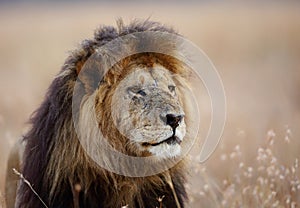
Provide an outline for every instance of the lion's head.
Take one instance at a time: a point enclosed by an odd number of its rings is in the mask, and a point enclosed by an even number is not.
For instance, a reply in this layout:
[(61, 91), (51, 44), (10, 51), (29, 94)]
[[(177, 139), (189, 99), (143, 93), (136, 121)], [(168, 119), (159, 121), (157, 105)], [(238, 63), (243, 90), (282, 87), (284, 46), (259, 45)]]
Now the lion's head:
[[(152, 156), (156, 160), (174, 159), (181, 156), (183, 147), (186, 145), (185, 139), (188, 127), (187, 123), (190, 118), (189, 109), (187, 104), (189, 101), (186, 94), (187, 88), (186, 80), (188, 73), (183, 63), (171, 56), (157, 53), (143, 53), (130, 56), (113, 65), (103, 77), (99, 84), (95, 85), (94, 81), (101, 68), (94, 60), (83, 69), (83, 74), (79, 76), (79, 80), (84, 80), (83, 88), (90, 89), (92, 85), (97, 86), (94, 90), (84, 95), (80, 105), (80, 113), (78, 125), (79, 133), (81, 142), (89, 154), (95, 160), (105, 157), (103, 151), (103, 138), (107, 141), (118, 151), (131, 156), (143, 157)], [(98, 132), (93, 134), (93, 138), (90, 137), (91, 132)]]
[[(107, 72), (103, 74), (101, 79), (94, 78), (102, 75), (103, 68), (97, 60), (102, 59), (102, 54), (96, 56), (97, 58), (87, 62), (80, 72), (77, 91), (84, 92), (78, 104), (78, 108), (73, 113), (79, 113), (78, 120), (75, 126), (83, 149), (92, 160), (105, 169), (119, 174), (136, 177), (153, 175), (164, 171), (176, 165), (187, 153), (193, 142), (190, 132), (191, 109), (189, 91), (187, 80), (189, 76), (188, 69), (181, 61), (169, 55), (151, 52), (146, 52), (128, 56), (109, 67)], [(146, 164), (147, 169), (143, 168)]]

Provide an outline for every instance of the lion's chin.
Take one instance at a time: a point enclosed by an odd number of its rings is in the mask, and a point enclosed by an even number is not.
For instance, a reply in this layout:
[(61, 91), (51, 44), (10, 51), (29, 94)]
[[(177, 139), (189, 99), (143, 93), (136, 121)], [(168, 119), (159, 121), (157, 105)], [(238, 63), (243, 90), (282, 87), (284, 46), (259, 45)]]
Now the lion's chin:
[(148, 150), (150, 153), (158, 158), (163, 159), (178, 157), (180, 155), (181, 151), (181, 146), (177, 143), (175, 143), (169, 144), (165, 142), (158, 145), (152, 146), (150, 146)]

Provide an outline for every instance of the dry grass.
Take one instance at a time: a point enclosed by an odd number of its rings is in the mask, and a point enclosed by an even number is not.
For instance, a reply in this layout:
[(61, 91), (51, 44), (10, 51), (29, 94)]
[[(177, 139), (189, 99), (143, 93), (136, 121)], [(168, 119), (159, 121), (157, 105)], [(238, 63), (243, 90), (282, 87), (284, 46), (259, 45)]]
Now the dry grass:
[[(263, 145), (257, 148), (256, 156), (250, 163), (244, 159), (243, 149), (237, 144), (231, 152), (225, 152), (221, 153), (218, 163), (221, 167), (230, 169), (230, 173), (217, 176), (205, 165), (200, 168), (195, 165), (194, 169), (199, 171), (198, 175), (205, 177), (210, 176), (210, 181), (206, 180), (200, 188), (194, 192), (192, 201), (197, 201), (196, 204), (205, 207), (277, 207), (299, 207), (300, 203), (300, 175), (298, 154), (289, 158), (289, 161), (283, 162), (281, 157), (284, 151), (289, 151), (294, 142), (292, 141), (290, 128), (288, 129), (284, 138), (278, 138), (272, 129), (269, 131)], [(278, 140), (282, 140), (285, 144), (283, 147)], [(281, 153), (275, 153), (277, 149), (281, 150)]]
[[(300, 155), (299, 127), (300, 119), (300, 70), (300, 14), (298, 5), (225, 5), (221, 4), (179, 5), (166, 5), (121, 4), (67, 5), (27, 5), (1, 6), (0, 13), (0, 88), (0, 206), (5, 196), (4, 191), (5, 163), (9, 149), (16, 140), (28, 127), (25, 123), (31, 113), (41, 101), (50, 82), (58, 71), (69, 50), (74, 48), (79, 41), (92, 36), (93, 30), (100, 24), (114, 24), (114, 17), (124, 17), (126, 21), (136, 17), (146, 18), (151, 15), (153, 19), (173, 25), (182, 33), (204, 50), (214, 62), (224, 82), (228, 105), (228, 116), (223, 138), (216, 152), (204, 165), (195, 164), (192, 177), (188, 186), (192, 202), (190, 207), (268, 207), (293, 207), (296, 202), (299, 207), (299, 171), (295, 165), (296, 158)], [(205, 104), (200, 106), (201, 120), (200, 137), (204, 137), (208, 128), (210, 115)], [(276, 136), (269, 135), (266, 142), (265, 133), (269, 129), (274, 129)], [(201, 103), (205, 102), (203, 96), (198, 96)], [(196, 147), (192, 155), (197, 155), (198, 151)], [(273, 146), (269, 141), (274, 141)]]
[(0, 207), (5, 207), (5, 200), (4, 196), (0, 190)]

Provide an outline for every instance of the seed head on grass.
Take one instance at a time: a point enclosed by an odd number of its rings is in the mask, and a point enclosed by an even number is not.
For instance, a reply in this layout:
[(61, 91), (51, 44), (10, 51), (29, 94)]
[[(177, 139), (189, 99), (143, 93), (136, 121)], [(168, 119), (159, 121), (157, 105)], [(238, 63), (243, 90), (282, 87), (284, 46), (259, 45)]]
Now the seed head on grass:
[(38, 194), (34, 189), (28, 180), (19, 172), (14, 168), (13, 169), (14, 173), (19, 176), (22, 181), (26, 184), (28, 185), (28, 186), (31, 190), (38, 198), (40, 200), (44, 207), (48, 208), (48, 207)]
[[(230, 172), (219, 175), (218, 178), (211, 179), (217, 183), (217, 188), (206, 182), (204, 182), (199, 195), (203, 200), (218, 201), (217, 205), (214, 204), (214, 207), (278, 207), (298, 207), (300, 204), (300, 175), (298, 158), (292, 158), (287, 162), (283, 162), (281, 153), (289, 152), (289, 148), (293, 145), (291, 129), (287, 129), (286, 134), (282, 140), (286, 145), (282, 151), (275, 151), (276, 149), (281, 148), (280, 143), (274, 130), (271, 130), (267, 132), (265, 143), (258, 146), (255, 157), (250, 158), (250, 162), (246, 160), (243, 154), (245, 150), (238, 145), (234, 147), (233, 152), (224, 152), (220, 153), (220, 167), (225, 167), (230, 168)], [(210, 193), (216, 193), (214, 196)], [(213, 174), (209, 174), (210, 178)], [(206, 169), (209, 173), (209, 168)]]
[(164, 195), (159, 197), (158, 196), (157, 201), (158, 201), (160, 205), (159, 208), (162, 208), (163, 206), (163, 199), (166, 197)]

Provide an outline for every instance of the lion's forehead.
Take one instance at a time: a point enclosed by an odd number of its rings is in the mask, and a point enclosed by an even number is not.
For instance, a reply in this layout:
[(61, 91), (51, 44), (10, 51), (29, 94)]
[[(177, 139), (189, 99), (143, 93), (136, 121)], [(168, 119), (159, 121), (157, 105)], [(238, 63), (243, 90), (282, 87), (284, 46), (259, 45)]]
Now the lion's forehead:
[(155, 66), (157, 67), (148, 68), (142, 67), (144, 68), (136, 68), (128, 75), (127, 75), (123, 81), (124, 85), (129, 86), (137, 85), (138, 86), (147, 86), (164, 87), (171, 84), (175, 84), (174, 83), (172, 79), (172, 75), (170, 71), (166, 69), (161, 66)]

